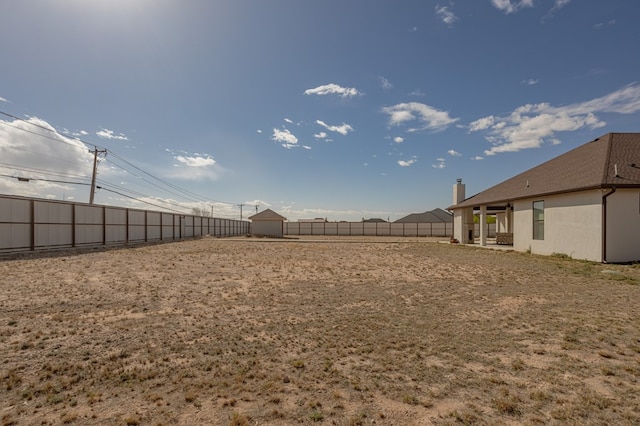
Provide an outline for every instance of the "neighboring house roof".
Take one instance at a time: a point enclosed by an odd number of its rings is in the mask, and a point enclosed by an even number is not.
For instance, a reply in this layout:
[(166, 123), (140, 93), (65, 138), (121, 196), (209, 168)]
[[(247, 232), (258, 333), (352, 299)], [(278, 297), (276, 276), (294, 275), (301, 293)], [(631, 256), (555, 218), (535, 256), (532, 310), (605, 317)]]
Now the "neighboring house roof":
[(578, 147), (464, 200), (456, 205), (450, 206), (449, 210), (459, 208), (493, 204), (504, 204), (513, 200), (592, 189), (605, 188), (640, 187), (640, 133), (610, 133)]
[(384, 222), (388, 222), (381, 218), (370, 218), (368, 219), (363, 219), (362, 223), (363, 222), (369, 223), (376, 222), (380, 223)]
[(394, 223), (449, 223), (453, 222), (453, 215), (441, 209), (437, 208), (436, 209), (422, 213), (416, 213), (408, 215), (404, 217), (393, 222)]
[(270, 209), (267, 209), (263, 211), (254, 215), (247, 218), (253, 221), (259, 220), (257, 221), (283, 221), (287, 219)]

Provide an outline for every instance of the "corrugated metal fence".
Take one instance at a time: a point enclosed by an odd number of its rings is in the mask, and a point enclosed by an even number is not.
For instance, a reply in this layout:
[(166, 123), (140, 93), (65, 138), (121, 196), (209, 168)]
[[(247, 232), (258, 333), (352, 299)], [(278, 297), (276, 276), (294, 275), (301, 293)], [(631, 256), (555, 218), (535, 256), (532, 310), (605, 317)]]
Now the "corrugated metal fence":
[[(284, 231), (285, 235), (309, 235), (342, 236), (394, 236), (417, 237), (451, 237), (453, 234), (453, 223), (400, 223), (378, 222), (284, 222)], [(487, 228), (488, 236), (495, 237), (495, 224), (487, 224)], [(479, 236), (479, 225), (476, 223), (475, 235)]]
[(0, 195), (0, 252), (29, 251), (48, 249), (99, 246), (114, 246), (139, 243), (177, 240), (207, 235), (220, 236), (247, 235), (250, 231), (250, 222), (243, 221), (124, 208)]

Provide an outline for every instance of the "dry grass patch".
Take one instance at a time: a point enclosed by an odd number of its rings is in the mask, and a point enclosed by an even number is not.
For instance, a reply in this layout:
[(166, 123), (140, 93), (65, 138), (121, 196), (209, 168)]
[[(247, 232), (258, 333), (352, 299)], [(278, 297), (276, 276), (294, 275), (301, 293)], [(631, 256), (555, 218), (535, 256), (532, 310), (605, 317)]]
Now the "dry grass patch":
[(202, 239), (197, 241), (76, 254), (19, 257), (0, 262), (0, 395), (3, 424), (295, 424), (516, 424), (553, 423), (640, 424), (640, 273), (636, 265), (603, 265), (557, 257), (550, 258), (438, 244), (425, 239), (364, 238), (311, 240)]

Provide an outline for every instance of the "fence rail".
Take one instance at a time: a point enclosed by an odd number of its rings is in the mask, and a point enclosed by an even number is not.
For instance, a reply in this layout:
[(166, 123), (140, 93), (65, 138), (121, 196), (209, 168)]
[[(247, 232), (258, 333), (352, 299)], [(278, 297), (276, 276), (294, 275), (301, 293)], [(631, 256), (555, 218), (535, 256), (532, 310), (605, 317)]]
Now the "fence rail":
[[(378, 222), (284, 222), (284, 235), (291, 235), (345, 236), (392, 236), (415, 237), (451, 237), (453, 234), (453, 223), (400, 223)], [(495, 224), (487, 224), (487, 234), (491, 237), (495, 237)], [(475, 225), (474, 235), (479, 235), (479, 224)]]
[(250, 223), (246, 221), (177, 214), (172, 213), (68, 202), (0, 195), (0, 252), (31, 251), (50, 249), (99, 246), (114, 246), (140, 243), (179, 240), (207, 235), (222, 236), (247, 235), (250, 231)]

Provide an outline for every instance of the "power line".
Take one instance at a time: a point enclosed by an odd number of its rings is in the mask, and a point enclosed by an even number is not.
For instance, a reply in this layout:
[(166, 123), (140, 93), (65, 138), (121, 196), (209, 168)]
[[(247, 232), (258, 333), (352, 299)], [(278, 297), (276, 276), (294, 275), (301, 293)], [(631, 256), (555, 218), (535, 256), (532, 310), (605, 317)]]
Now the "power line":
[[(51, 179), (24, 177), (4, 174), (0, 174), (0, 177), (12, 178), (22, 182), (39, 181), (54, 183), (70, 184), (77, 185), (89, 186), (92, 184), (87, 183), (67, 181)], [(117, 191), (100, 186), (96, 186), (97, 189), (99, 189), (110, 192), (115, 193), (126, 198), (127, 198), (162, 209), (172, 211), (178, 213), (182, 213), (184, 212), (165, 207), (143, 200), (133, 197), (127, 195)]]
[[(108, 160), (108, 162), (128, 173), (161, 190), (189, 201), (196, 202), (218, 203), (220, 204), (233, 205), (237, 203), (211, 199), (180, 187), (150, 173), (135, 165), (121, 156), (103, 147), (104, 152), (117, 159), (129, 167), (143, 174), (165, 186), (165, 188), (140, 176), (128, 169), (112, 161)], [(60, 133), (56, 130), (24, 119), (0, 110), (0, 114), (54, 134), (58, 136), (58, 139), (41, 133), (32, 131), (1, 120), (0, 123), (13, 128), (47, 139), (60, 143), (78, 147), (72, 143), (66, 140), (72, 140), (94, 148), (92, 152), (98, 150), (98, 145), (93, 144), (76, 137), (70, 138)], [(30, 169), (24, 165), (23, 170)], [(19, 166), (13, 166), (14, 168), (19, 169)], [(111, 192), (117, 193), (117, 191), (111, 190)], [(125, 196), (129, 199), (134, 197)], [(52, 174), (56, 173), (51, 171)]]
[[(118, 164), (108, 159), (106, 161), (112, 164), (116, 167), (127, 173), (131, 174), (131, 175), (156, 188), (181, 198), (187, 199), (190, 201), (194, 201), (199, 202), (203, 199), (190, 199), (176, 192), (164, 188), (158, 184), (148, 180), (146, 178), (142, 177)], [(114, 156), (116, 156), (111, 151), (107, 151)]]
[(178, 213), (185, 213), (182, 211), (180, 211), (164, 207), (142, 200), (131, 197), (127, 195), (114, 190), (110, 190), (99, 186), (96, 188), (101, 189), (110, 192), (115, 193), (126, 198), (132, 199), (138, 202), (139, 202), (166, 210), (172, 211)]
[[(138, 197), (151, 197), (146, 194), (126, 188), (122, 188), (102, 180), (98, 180), (99, 185), (98, 188), (117, 193), (116, 189), (110, 189), (107, 187), (116, 188), (120, 190), (118, 191), (123, 191), (134, 195)], [(155, 201), (171, 206), (184, 209), (186, 208), (185, 206), (165, 200), (157, 199), (157, 197), (153, 197), (157, 200)], [(129, 195), (127, 198), (136, 199), (130, 196)]]
[(4, 177), (16, 179), (20, 181), (26, 182), (33, 181), (41, 181), (53, 183), (60, 183), (67, 184), (84, 185), (89, 186), (90, 184), (88, 183), (76, 182), (57, 180), (52, 179), (36, 178), (24, 177), (16, 176), (12, 175), (0, 174), (1, 177)]
[[(40, 137), (54, 141), (59, 143), (63, 143), (72, 146), (77, 147), (77, 145), (72, 144), (63, 139), (66, 139), (77, 141), (85, 145), (89, 145), (95, 147), (98, 145), (91, 144), (84, 141), (78, 138), (70, 138), (61, 134), (56, 131), (37, 124), (36, 123), (32, 123), (23, 119), (15, 118), (31, 125), (47, 131), (59, 135), (62, 139), (58, 138), (54, 138), (46, 135), (22, 128), (12, 124), (5, 121), (0, 121), (0, 124), (20, 130)], [(13, 118), (14, 117), (1, 111), (0, 110), (0, 114), (7, 115)]]
[(0, 167), (8, 169), (23, 171), (31, 173), (40, 173), (52, 175), (57, 176), (73, 178), (88, 179), (88, 177), (83, 175), (72, 174), (64, 173), (52, 170), (46, 169), (41, 169), (32, 167), (15, 165), (13, 164), (0, 162)]

